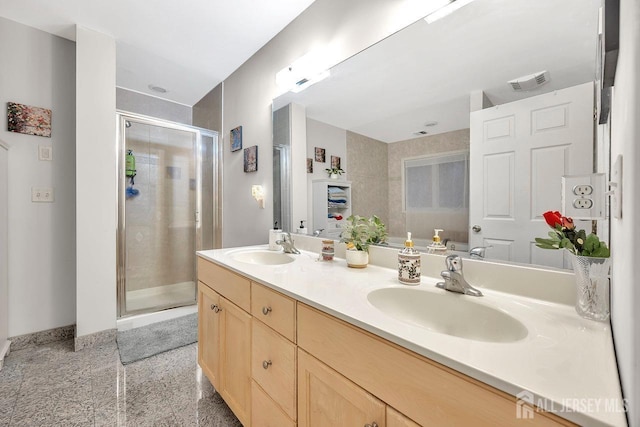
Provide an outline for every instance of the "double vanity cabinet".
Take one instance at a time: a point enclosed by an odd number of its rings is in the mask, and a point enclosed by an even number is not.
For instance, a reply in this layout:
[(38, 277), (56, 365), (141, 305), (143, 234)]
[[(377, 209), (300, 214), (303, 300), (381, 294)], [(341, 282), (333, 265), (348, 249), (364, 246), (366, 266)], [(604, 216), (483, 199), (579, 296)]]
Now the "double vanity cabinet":
[(516, 398), (506, 393), (315, 308), (312, 302), (281, 293), (268, 286), (200, 256), (198, 260), (198, 312), (199, 330), (198, 363), (215, 388), (245, 427), (324, 426), (406, 427), (452, 425), (534, 425), (553, 426), (574, 424), (553, 414), (536, 412), (533, 419), (516, 419)]

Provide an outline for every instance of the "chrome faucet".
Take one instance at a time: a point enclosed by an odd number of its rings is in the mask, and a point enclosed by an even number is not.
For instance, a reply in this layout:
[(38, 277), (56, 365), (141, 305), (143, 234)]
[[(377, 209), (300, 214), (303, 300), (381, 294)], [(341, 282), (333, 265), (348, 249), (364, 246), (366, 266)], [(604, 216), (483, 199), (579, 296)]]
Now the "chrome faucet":
[(469, 252), (470, 258), (480, 259), (484, 259), (485, 255), (486, 249), (493, 247), (491, 246), (478, 246), (480, 247), (475, 247), (470, 250)]
[(295, 248), (293, 240), (289, 232), (283, 232), (282, 235), (282, 239), (276, 241), (276, 244), (281, 245), (283, 248), (284, 253), (296, 254), (300, 254), (300, 251), (296, 248)]
[(319, 229), (314, 230), (312, 235), (315, 237), (319, 237), (320, 235), (320, 234), (325, 230), (321, 228)]
[(458, 255), (448, 255), (445, 260), (447, 268), (448, 269), (441, 272), (444, 282), (440, 282), (435, 285), (438, 287), (450, 291), (478, 297), (483, 296), (482, 292), (470, 285), (463, 277), (462, 260)]

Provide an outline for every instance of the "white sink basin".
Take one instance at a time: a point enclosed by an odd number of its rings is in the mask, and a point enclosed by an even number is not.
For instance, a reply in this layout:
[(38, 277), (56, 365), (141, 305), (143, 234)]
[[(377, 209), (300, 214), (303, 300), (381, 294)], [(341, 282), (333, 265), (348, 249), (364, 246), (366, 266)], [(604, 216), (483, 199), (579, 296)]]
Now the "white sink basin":
[(245, 251), (236, 253), (231, 256), (234, 260), (250, 264), (263, 265), (279, 265), (293, 262), (295, 258), (285, 253), (262, 250), (256, 250), (252, 251)]
[(522, 323), (502, 310), (474, 302), (471, 298), (487, 298), (485, 297), (472, 297), (445, 291), (439, 293), (410, 288), (386, 288), (373, 291), (368, 294), (368, 300), (372, 305), (386, 314), (398, 320), (418, 326), (435, 332), (478, 341), (506, 343), (513, 342), (523, 339), (527, 336), (528, 330)]

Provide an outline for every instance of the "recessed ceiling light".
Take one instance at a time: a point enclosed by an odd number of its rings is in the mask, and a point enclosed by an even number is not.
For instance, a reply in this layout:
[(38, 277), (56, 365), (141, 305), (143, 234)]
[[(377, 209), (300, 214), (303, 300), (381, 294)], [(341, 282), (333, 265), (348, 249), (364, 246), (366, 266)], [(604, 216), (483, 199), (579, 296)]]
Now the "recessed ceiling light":
[(168, 91), (164, 88), (153, 84), (149, 84), (148, 87), (151, 90), (158, 93), (165, 93)]
[(432, 121), (425, 123), (424, 127), (432, 127), (437, 125), (439, 123), (436, 121)]

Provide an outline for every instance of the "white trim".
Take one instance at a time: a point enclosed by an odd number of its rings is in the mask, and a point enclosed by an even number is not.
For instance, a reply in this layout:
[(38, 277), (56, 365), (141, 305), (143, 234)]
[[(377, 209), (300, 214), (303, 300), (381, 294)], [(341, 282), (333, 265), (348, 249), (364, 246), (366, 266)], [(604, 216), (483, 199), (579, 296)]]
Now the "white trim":
[(0, 147), (6, 149), (8, 151), (10, 149), (10, 145), (7, 143), (1, 140), (0, 141)]

